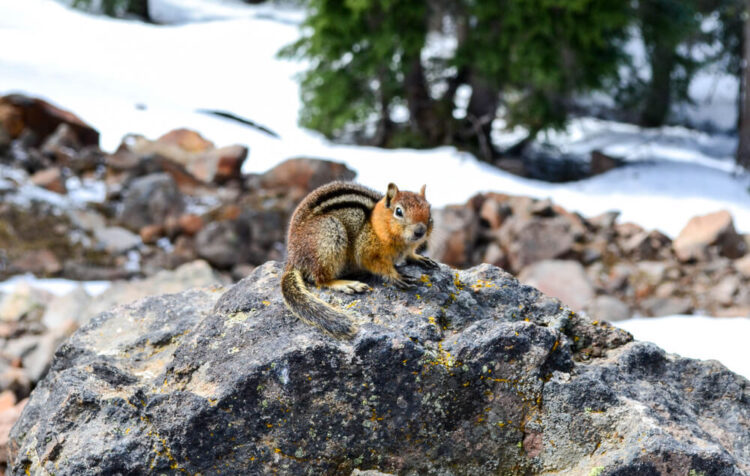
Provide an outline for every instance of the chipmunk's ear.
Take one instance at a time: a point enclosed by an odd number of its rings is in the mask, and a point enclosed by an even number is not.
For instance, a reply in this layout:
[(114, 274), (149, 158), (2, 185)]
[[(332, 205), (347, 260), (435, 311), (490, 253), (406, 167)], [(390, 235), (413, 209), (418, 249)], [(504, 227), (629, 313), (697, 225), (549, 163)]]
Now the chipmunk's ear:
[(399, 191), (397, 186), (393, 183), (389, 183), (388, 186), (385, 199), (385, 206), (388, 208), (392, 207), (391, 206), (392, 201), (396, 195)]
[(426, 184), (420, 188), (420, 192), (419, 194), (422, 198), (426, 198), (425, 195)]

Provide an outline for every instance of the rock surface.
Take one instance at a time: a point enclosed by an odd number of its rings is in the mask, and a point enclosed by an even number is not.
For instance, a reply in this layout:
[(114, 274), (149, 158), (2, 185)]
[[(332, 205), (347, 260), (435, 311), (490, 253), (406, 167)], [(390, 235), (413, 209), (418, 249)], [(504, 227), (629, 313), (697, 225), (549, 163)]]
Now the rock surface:
[(100, 314), (58, 349), (50, 371), (33, 393), (11, 435), (11, 471), (15, 474), (269, 474), (350, 474), (355, 470), (374, 470), (396, 474), (587, 474), (608, 475), (667, 474), (743, 475), (750, 471), (750, 414), (748, 382), (714, 361), (702, 362), (667, 354), (652, 344), (632, 342), (630, 335), (604, 323), (594, 324), (495, 267), (484, 265), (460, 272), (444, 267), (421, 280), (419, 288), (404, 293), (371, 279), (372, 293), (352, 296), (322, 291), (320, 296), (345, 310), (361, 327), (353, 341), (337, 341), (298, 321), (284, 307), (278, 288), (281, 264), (268, 262), (229, 290), (195, 290), (147, 299)]
[(675, 240), (673, 244), (674, 250), (678, 258), (683, 261), (707, 259), (708, 247), (712, 245), (717, 245), (720, 255), (732, 258), (740, 258), (746, 253), (746, 245), (743, 238), (736, 231), (734, 227), (732, 217), (728, 211), (722, 210), (706, 215), (693, 217)]

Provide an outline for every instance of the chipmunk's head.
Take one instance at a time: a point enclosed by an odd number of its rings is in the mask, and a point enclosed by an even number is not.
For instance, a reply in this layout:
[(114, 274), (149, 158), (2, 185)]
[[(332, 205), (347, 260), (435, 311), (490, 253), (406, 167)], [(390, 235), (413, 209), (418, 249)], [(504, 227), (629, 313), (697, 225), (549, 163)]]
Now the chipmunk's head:
[(419, 193), (400, 191), (395, 184), (389, 183), (384, 202), (385, 207), (391, 214), (391, 228), (398, 231), (402, 239), (406, 243), (420, 244), (427, 239), (432, 230), (432, 222), (430, 206), (425, 197), (425, 185), (422, 186)]

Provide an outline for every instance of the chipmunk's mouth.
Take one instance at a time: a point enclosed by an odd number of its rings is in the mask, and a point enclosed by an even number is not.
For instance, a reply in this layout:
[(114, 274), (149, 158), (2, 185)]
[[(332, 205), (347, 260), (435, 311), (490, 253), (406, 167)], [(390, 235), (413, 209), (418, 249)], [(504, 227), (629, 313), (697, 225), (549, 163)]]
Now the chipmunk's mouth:
[(426, 238), (427, 227), (423, 225), (419, 225), (413, 232), (412, 234), (411, 241), (416, 242), (423, 240)]

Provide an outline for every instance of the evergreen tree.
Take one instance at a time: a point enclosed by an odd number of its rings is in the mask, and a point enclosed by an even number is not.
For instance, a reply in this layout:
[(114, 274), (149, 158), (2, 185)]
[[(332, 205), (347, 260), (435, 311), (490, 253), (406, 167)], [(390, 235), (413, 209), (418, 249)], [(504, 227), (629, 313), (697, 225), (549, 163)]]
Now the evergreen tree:
[[(629, 19), (627, 3), (598, 0), (501, 0), (494, 2), (475, 0), (446, 1), (382, 0), (311, 0), (301, 40), (283, 50), (282, 55), (307, 58), (311, 68), (302, 75), (302, 125), (318, 130), (332, 138), (367, 139), (379, 145), (430, 146), (453, 143), (490, 161), (497, 156), (490, 138), (491, 127), (500, 105), (507, 107), (509, 124), (527, 126), (532, 136), (546, 127), (562, 125), (569, 114), (574, 95), (601, 87), (616, 76)], [(457, 45), (449, 58), (431, 58), (425, 48), (429, 33), (452, 37)], [(454, 118), (456, 92), (461, 85), (471, 86), (471, 95), (464, 117)], [(391, 122), (391, 112), (397, 107), (407, 108), (410, 118), (405, 126)], [(444, 69), (435, 74), (434, 67)]]

